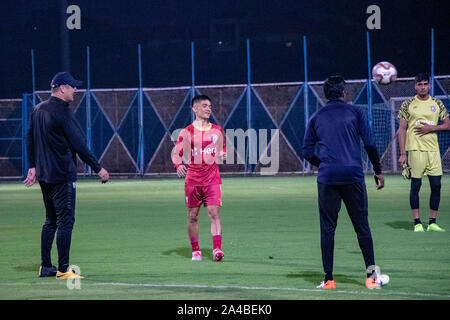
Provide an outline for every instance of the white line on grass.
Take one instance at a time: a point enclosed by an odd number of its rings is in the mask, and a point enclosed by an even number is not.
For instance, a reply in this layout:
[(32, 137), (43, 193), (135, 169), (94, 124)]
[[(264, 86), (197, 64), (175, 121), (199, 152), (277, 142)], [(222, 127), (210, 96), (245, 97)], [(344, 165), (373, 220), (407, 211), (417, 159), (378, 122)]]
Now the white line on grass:
[[(116, 286), (139, 287), (158, 287), (173, 288), (173, 287), (190, 288), (223, 289), (255, 290), (278, 291), (288, 291), (311, 292), (323, 292), (323, 289), (290, 288), (268, 287), (259, 287), (237, 286), (218, 286), (183, 284), (148, 284), (116, 283), (92, 283), (92, 285), (105, 286)], [(392, 291), (392, 290), (381, 289), (379, 290), (375, 289), (373, 290), (358, 291), (354, 290), (332, 290), (331, 292), (337, 293), (352, 294), (361, 295), (359, 294), (376, 295), (395, 295), (408, 296), (429, 297), (433, 297), (450, 298), (450, 295), (444, 295), (433, 293), (421, 293), (417, 292), (413, 293)]]
[[(234, 286), (220, 285), (216, 286), (189, 284), (156, 284), (136, 283), (96, 282), (86, 282), (82, 280), (83, 282), (82, 286), (111, 286), (134, 287), (148, 287), (171, 288), (192, 288), (215, 289), (226, 289), (249, 290), (276, 291), (287, 291), (310, 292), (314, 292), (316, 293), (323, 292), (325, 291), (322, 289), (291, 288), (287, 287), (283, 288), (279, 287), (260, 287), (238, 286)], [(445, 295), (434, 293), (406, 292), (397, 291), (382, 289), (375, 289), (371, 290), (366, 290), (362, 291), (354, 290), (326, 290), (327, 292), (334, 293), (362, 295), (375, 295), (384, 296), (395, 295), (411, 297), (411, 296), (422, 297), (429, 297), (450, 298), (450, 295)], [(29, 283), (18, 282), (14, 283), (0, 283), (0, 287), (5, 286), (28, 285), (54, 285), (55, 283), (48, 282), (42, 283)], [(63, 282), (59, 280), (58, 284), (62, 284)]]

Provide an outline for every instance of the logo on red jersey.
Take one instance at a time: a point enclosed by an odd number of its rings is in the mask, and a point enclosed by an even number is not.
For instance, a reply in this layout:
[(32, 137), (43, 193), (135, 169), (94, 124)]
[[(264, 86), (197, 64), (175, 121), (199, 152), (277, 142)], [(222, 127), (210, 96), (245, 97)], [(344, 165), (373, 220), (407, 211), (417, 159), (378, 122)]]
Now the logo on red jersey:
[(205, 154), (212, 155), (217, 153), (217, 148), (215, 147), (209, 147), (202, 149), (198, 149), (197, 147), (193, 147), (195, 148), (192, 151), (192, 156), (195, 156), (200, 154), (203, 155)]

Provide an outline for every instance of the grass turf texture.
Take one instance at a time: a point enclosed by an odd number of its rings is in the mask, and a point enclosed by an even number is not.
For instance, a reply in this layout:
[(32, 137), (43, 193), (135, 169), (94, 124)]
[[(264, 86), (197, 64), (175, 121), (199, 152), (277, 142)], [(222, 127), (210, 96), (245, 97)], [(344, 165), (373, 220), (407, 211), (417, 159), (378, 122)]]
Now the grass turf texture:
[[(438, 224), (448, 230), (444, 233), (430, 232), (414, 233), (409, 206), (409, 183), (398, 176), (386, 176), (386, 188), (376, 192), (372, 177), (367, 177), (369, 204), (369, 217), (374, 243), (376, 262), (391, 278), (391, 283), (379, 290), (367, 290), (364, 286), (365, 271), (363, 261), (351, 223), (344, 206), (341, 211), (336, 234), (334, 272), (337, 290), (322, 291), (314, 288), (323, 278), (321, 259), (316, 177), (224, 178), (222, 189), (223, 205), (222, 210), (224, 262), (212, 263), (212, 242), (209, 222), (205, 208), (201, 209), (199, 222), (200, 232), (199, 242), (203, 253), (203, 262), (190, 261), (191, 252), (186, 229), (183, 181), (174, 179), (118, 180), (102, 185), (97, 181), (82, 180), (77, 183), (76, 220), (72, 239), (71, 264), (79, 266), (86, 279), (81, 280), (81, 290), (68, 290), (65, 280), (37, 277), (40, 261), (40, 233), (44, 218), (44, 209), (39, 185), (27, 189), (20, 183), (0, 183), (0, 299), (266, 299), (449, 299), (450, 219), (449, 177), (444, 176)], [(421, 192), (422, 220), (427, 226), (429, 186), (425, 177)], [(57, 265), (57, 252), (55, 244), (52, 253), (53, 263)]]

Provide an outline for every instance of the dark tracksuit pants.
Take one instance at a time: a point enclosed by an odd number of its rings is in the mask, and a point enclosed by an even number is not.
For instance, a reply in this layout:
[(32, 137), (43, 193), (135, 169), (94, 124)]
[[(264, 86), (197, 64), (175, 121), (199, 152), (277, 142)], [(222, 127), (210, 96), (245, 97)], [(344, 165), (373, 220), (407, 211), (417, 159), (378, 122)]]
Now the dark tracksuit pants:
[(318, 196), (320, 219), (321, 241), (322, 259), (325, 275), (331, 275), (333, 270), (334, 246), (334, 240), (338, 217), (338, 213), (341, 207), (341, 200), (345, 205), (357, 236), (358, 242), (363, 255), (366, 268), (375, 265), (372, 237), (368, 221), (368, 209), (367, 196), (365, 182), (358, 183), (343, 185), (330, 185), (318, 183)]
[(51, 250), (53, 241), (56, 233), (56, 244), (58, 252), (58, 271), (65, 272), (69, 266), (69, 256), (71, 241), (72, 231), (74, 223), (75, 205), (76, 191), (74, 182), (70, 182), (55, 184), (51, 184), (44, 182), (40, 182), (40, 185), (46, 210), (46, 219), (42, 229), (41, 238), (41, 257), (42, 265), (48, 267), (52, 267), (51, 256)]

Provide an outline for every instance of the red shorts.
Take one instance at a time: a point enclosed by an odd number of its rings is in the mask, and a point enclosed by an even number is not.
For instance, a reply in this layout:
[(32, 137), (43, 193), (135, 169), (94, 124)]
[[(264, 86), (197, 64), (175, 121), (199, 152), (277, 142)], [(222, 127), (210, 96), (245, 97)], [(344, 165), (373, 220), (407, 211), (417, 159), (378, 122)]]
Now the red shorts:
[(205, 206), (222, 206), (221, 195), (221, 185), (217, 184), (218, 185), (200, 186), (185, 186), (185, 203), (188, 208), (194, 208), (199, 207), (203, 204)]

